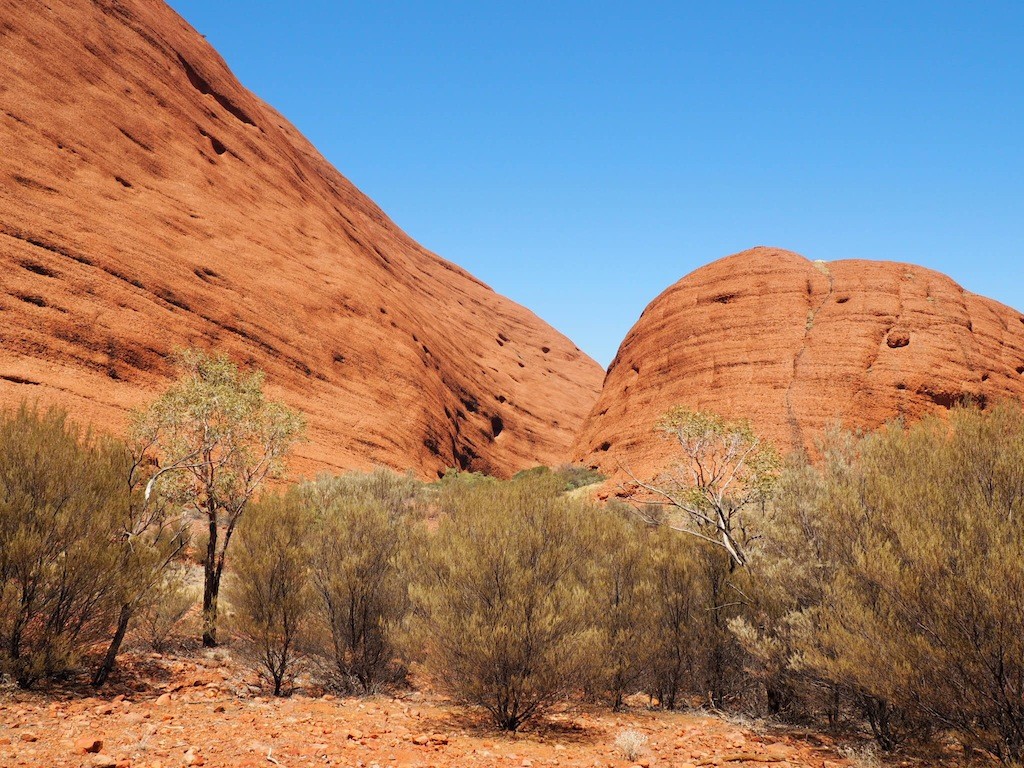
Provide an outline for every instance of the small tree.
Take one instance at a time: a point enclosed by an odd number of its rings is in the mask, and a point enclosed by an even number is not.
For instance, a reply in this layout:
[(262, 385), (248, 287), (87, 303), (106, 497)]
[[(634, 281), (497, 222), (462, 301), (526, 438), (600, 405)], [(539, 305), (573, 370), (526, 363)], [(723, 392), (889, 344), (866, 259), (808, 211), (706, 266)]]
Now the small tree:
[(232, 578), (228, 597), (235, 612), (234, 627), (254, 655), (262, 673), (270, 682), (275, 696), (281, 696), (294, 668), (299, 638), (312, 608), (309, 562), (312, 554), (310, 536), (313, 518), (300, 494), (295, 489), (282, 496), (270, 496), (253, 505), (239, 531), (239, 544), (233, 559)]
[(746, 564), (745, 548), (755, 535), (750, 523), (751, 514), (758, 512), (770, 493), (779, 465), (776, 452), (760, 440), (747, 421), (728, 421), (713, 413), (692, 411), (677, 406), (665, 414), (657, 423), (656, 430), (675, 443), (680, 453), (673, 467), (658, 479), (649, 482), (633, 477), (640, 490), (633, 499), (667, 509), (669, 526), (722, 548), (728, 553), (731, 570)]
[(303, 494), (315, 514), (315, 547), (312, 559), (313, 580), (319, 599), (319, 611), (328, 630), (335, 669), (343, 684), (365, 693), (375, 692), (382, 684), (399, 678), (404, 671), (395, 663), (396, 654), (393, 637), (408, 608), (407, 587), (400, 561), (404, 552), (420, 493), (420, 485), (414, 478), (380, 470), (368, 475), (352, 474), (337, 478), (322, 478), (303, 487)]
[(727, 625), (750, 600), (746, 591), (748, 548), (758, 537), (758, 528), (780, 465), (774, 449), (760, 440), (746, 421), (727, 421), (715, 413), (695, 412), (678, 406), (665, 414), (656, 424), (656, 429), (679, 450), (673, 467), (651, 482), (633, 477), (638, 489), (631, 499), (637, 512), (651, 523), (662, 524), (702, 542), (703, 546), (692, 551), (693, 574), (699, 581), (697, 591), (711, 620), (702, 636), (703, 681), (705, 692), (715, 707), (724, 706), (726, 695), (735, 691), (735, 672), (739, 662), (737, 642)]
[(420, 554), (420, 571), (413, 589), (414, 608), (413, 645), (421, 650), (428, 671), (459, 699), (486, 709), (500, 728), (513, 730), (583, 685), (589, 673), (594, 644), (588, 589), (583, 574), (590, 543), (587, 538), (591, 509), (584, 504), (561, 498), (559, 485), (543, 478), (467, 485), (443, 497), (444, 519)]
[(154, 483), (158, 478), (167, 496), (205, 519), (208, 532), (203, 595), (204, 646), (216, 646), (218, 599), (229, 544), (246, 507), (264, 480), (282, 476), (286, 454), (302, 433), (303, 419), (281, 404), (264, 398), (262, 373), (243, 374), (226, 356), (210, 356), (195, 349), (179, 353), (175, 360), (181, 372), (177, 381), (152, 405), (136, 417), (132, 430), (135, 441), (146, 447), (146, 454), (152, 461)]

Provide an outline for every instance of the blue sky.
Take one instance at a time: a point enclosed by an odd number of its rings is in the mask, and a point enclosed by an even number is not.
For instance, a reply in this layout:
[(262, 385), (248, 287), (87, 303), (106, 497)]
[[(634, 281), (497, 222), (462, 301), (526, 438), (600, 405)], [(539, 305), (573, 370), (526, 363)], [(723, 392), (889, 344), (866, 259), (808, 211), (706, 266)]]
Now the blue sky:
[(813, 259), (870, 258), (913, 262), (945, 272), (968, 288), (1024, 310), (1024, 5), (1020, 2), (584, 2), (270, 2), (266, 0), (171, 0), (171, 5), (215, 46), (244, 84), (287, 116), (329, 159), (415, 239), (535, 311), (605, 366), (648, 302), (683, 275), (719, 257), (759, 244), (787, 247)]

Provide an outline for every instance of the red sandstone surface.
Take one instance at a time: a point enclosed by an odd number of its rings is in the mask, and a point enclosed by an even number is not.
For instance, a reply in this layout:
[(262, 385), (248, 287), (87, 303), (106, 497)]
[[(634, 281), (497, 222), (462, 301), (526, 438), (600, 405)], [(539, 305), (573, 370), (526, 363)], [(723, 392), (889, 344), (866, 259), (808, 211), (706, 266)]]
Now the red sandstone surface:
[(760, 247), (718, 260), (688, 275), (656, 298), (628, 334), (607, 374), (603, 391), (575, 444), (573, 458), (622, 477), (622, 466), (642, 477), (656, 475), (674, 455), (653, 429), (656, 420), (673, 405), (716, 412), (730, 419), (749, 418), (757, 432), (784, 452), (799, 448), (813, 452), (816, 440), (832, 425), (870, 430), (898, 417), (914, 419), (969, 398), (984, 403), (1024, 396), (1024, 314), (999, 303), (970, 293), (943, 274), (908, 264), (855, 260), (816, 263), (789, 251)]
[(166, 357), (178, 346), (223, 350), (239, 362), (268, 372), (268, 390), (308, 416), (310, 441), (299, 448), (299, 467), (307, 472), (384, 464), (429, 475), (453, 465), (506, 475), (526, 466), (560, 462), (598, 394), (602, 373), (598, 365), (536, 316), (415, 243), (324, 159), (283, 117), (241, 86), (215, 51), (164, 3), (157, 0), (0, 0), (0, 405), (9, 406), (25, 398), (67, 406), (76, 418), (115, 431), (123, 428), (128, 409), (146, 403), (172, 376)]

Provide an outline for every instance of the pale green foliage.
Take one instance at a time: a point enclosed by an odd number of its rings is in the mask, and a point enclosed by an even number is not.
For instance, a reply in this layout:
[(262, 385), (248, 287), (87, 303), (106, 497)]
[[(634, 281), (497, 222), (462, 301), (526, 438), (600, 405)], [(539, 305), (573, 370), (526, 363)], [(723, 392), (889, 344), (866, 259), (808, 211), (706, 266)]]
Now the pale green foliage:
[(380, 470), (368, 475), (352, 474), (336, 478), (323, 477), (303, 487), (303, 496), (315, 515), (315, 543), (312, 560), (313, 580), (318, 598), (317, 611), (326, 626), (334, 666), (343, 686), (370, 693), (402, 676), (404, 670), (397, 664), (393, 638), (408, 608), (408, 597), (402, 560), (420, 508), (421, 486), (414, 478)]
[(456, 488), (465, 485), (480, 483), (491, 483), (496, 482), (496, 478), (490, 476), (479, 472), (463, 471), (453, 467), (447, 469), (442, 477), (432, 484), (434, 488), (442, 491), (449, 488)]
[(122, 446), (81, 433), (59, 409), (40, 412), (24, 407), (0, 417), (0, 667), (26, 688), (42, 678), (65, 672), (78, 662), (84, 649), (107, 636), (115, 622), (127, 574), (119, 570), (126, 544), (125, 525), (129, 521), (128, 458)]
[(272, 685), (274, 694), (281, 695), (294, 670), (299, 640), (310, 615), (313, 604), (309, 563), (313, 553), (309, 536), (314, 517), (296, 488), (286, 494), (268, 496), (253, 505), (239, 529), (239, 540), (234, 557), (228, 598), (235, 613), (233, 627), (257, 661), (261, 672)]
[(776, 519), (763, 555), (766, 573), (787, 574), (791, 585), (775, 591), (777, 620), (763, 624), (763, 630), (790, 651), (790, 667), (843, 688), (861, 706), (882, 746), (891, 746), (899, 734), (900, 720), (952, 729), (970, 745), (982, 746), (1008, 760), (1018, 759), (1024, 749), (1024, 531), (1024, 415), (1018, 405), (1004, 405), (987, 412), (954, 408), (947, 421), (931, 418), (910, 428), (893, 427), (828, 453), (821, 469), (795, 468), (781, 485)]
[(525, 479), (547, 475), (554, 475), (563, 483), (562, 490), (569, 491), (602, 482), (606, 479), (600, 472), (581, 465), (571, 464), (564, 464), (557, 467), (538, 466), (518, 472), (513, 478), (513, 480)]
[(136, 415), (133, 425), (133, 440), (155, 464), (160, 491), (175, 502), (205, 518), (208, 530), (204, 594), (204, 644), (213, 645), (216, 641), (217, 599), (228, 547), (236, 526), (250, 501), (264, 479), (281, 477), (286, 455), (303, 430), (303, 419), (281, 404), (264, 398), (262, 373), (243, 373), (226, 356), (211, 356), (195, 349), (178, 353), (176, 361), (181, 374), (174, 384), (146, 410)]
[(805, 633), (811, 619), (811, 611), (821, 604), (827, 584), (834, 576), (839, 563), (838, 547), (842, 545), (835, 523), (841, 513), (835, 506), (836, 497), (825, 492), (827, 488), (838, 483), (851, 471), (855, 457), (855, 442), (849, 434), (831, 432), (823, 443), (823, 458), (818, 466), (811, 466), (804, 456), (794, 456), (779, 477), (771, 505), (771, 512), (762, 523), (763, 536), (750, 549), (750, 569), (753, 573), (755, 602), (729, 625), (749, 656), (748, 673), (765, 688), (769, 714), (797, 716), (823, 709), (833, 722), (838, 715), (835, 686), (806, 669), (795, 669), (793, 663), (795, 639)]
[(727, 421), (715, 413), (693, 411), (677, 406), (665, 414), (655, 428), (672, 442), (678, 454), (674, 467), (661, 477), (652, 482), (637, 481), (641, 491), (635, 499), (661, 505), (666, 508), (670, 525), (722, 548), (727, 552), (734, 566), (743, 566), (746, 561), (745, 548), (756, 535), (756, 525), (763, 503), (769, 496), (778, 470), (778, 458), (771, 446), (762, 443), (747, 421)]
[(697, 683), (700, 676), (697, 652), (709, 650), (703, 643), (701, 628), (708, 623), (698, 591), (698, 579), (693, 558), (694, 542), (664, 527), (650, 531), (645, 567), (650, 586), (644, 625), (645, 639), (641, 651), (650, 691), (664, 707), (671, 709), (681, 704), (683, 695), (699, 690)]
[[(673, 572), (671, 567), (662, 565), (661, 577), (688, 584), (685, 593), (662, 593), (662, 609), (681, 610), (685, 605), (694, 626), (700, 626), (699, 643), (684, 653), (679, 644), (685, 639), (678, 623), (666, 615), (665, 635), (652, 641), (656, 685), (663, 701), (672, 707), (682, 690), (695, 691), (719, 708), (743, 686), (738, 671), (739, 650), (734, 636), (728, 629), (729, 622), (737, 617), (745, 603), (747, 550), (758, 538), (765, 505), (775, 483), (780, 464), (776, 452), (758, 438), (747, 421), (729, 421), (716, 414), (676, 407), (667, 412), (654, 427), (674, 446), (676, 466), (649, 483), (633, 477), (639, 490), (631, 497), (637, 512), (651, 523), (663, 525), (693, 540), (675, 555), (687, 565), (685, 571)], [(683, 604), (671, 606), (664, 600), (681, 599)], [(662, 547), (672, 547), (668, 541), (660, 541)]]
[(589, 555), (586, 535), (592, 512), (587, 505), (560, 497), (558, 485), (542, 478), (503, 483), (477, 483), (452, 492), (443, 500), (444, 517), (437, 532), (419, 554), (420, 573), (413, 589), (414, 606), (413, 645), (421, 649), (427, 670), (456, 697), (487, 709), (499, 727), (512, 730), (582, 685), (591, 665), (594, 642), (585, 572)]

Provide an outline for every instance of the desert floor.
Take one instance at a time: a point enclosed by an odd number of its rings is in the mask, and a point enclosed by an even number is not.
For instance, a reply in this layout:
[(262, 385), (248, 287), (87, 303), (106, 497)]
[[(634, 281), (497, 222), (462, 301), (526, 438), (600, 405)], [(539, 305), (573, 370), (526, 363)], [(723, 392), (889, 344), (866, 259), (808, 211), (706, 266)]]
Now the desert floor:
[[(513, 736), (492, 729), (484, 716), (437, 696), (414, 691), (395, 696), (344, 698), (296, 694), (288, 698), (270, 698), (257, 692), (255, 676), (220, 650), (185, 658), (147, 654), (126, 654), (107, 695), (88, 695), (84, 687), (42, 692), (0, 691), (0, 765), (51, 768), (59, 766), (130, 766), (134, 768), (164, 768), (193, 765), (220, 766), (302, 766), (405, 767), (508, 766), (514, 768), (668, 766), (790, 766), (794, 768), (836, 768), (850, 764), (832, 739), (732, 721), (707, 714), (651, 711), (639, 705), (619, 714), (602, 708), (579, 708), (554, 714)], [(645, 735), (645, 747), (630, 761), (616, 745), (617, 736), (628, 729)]]

